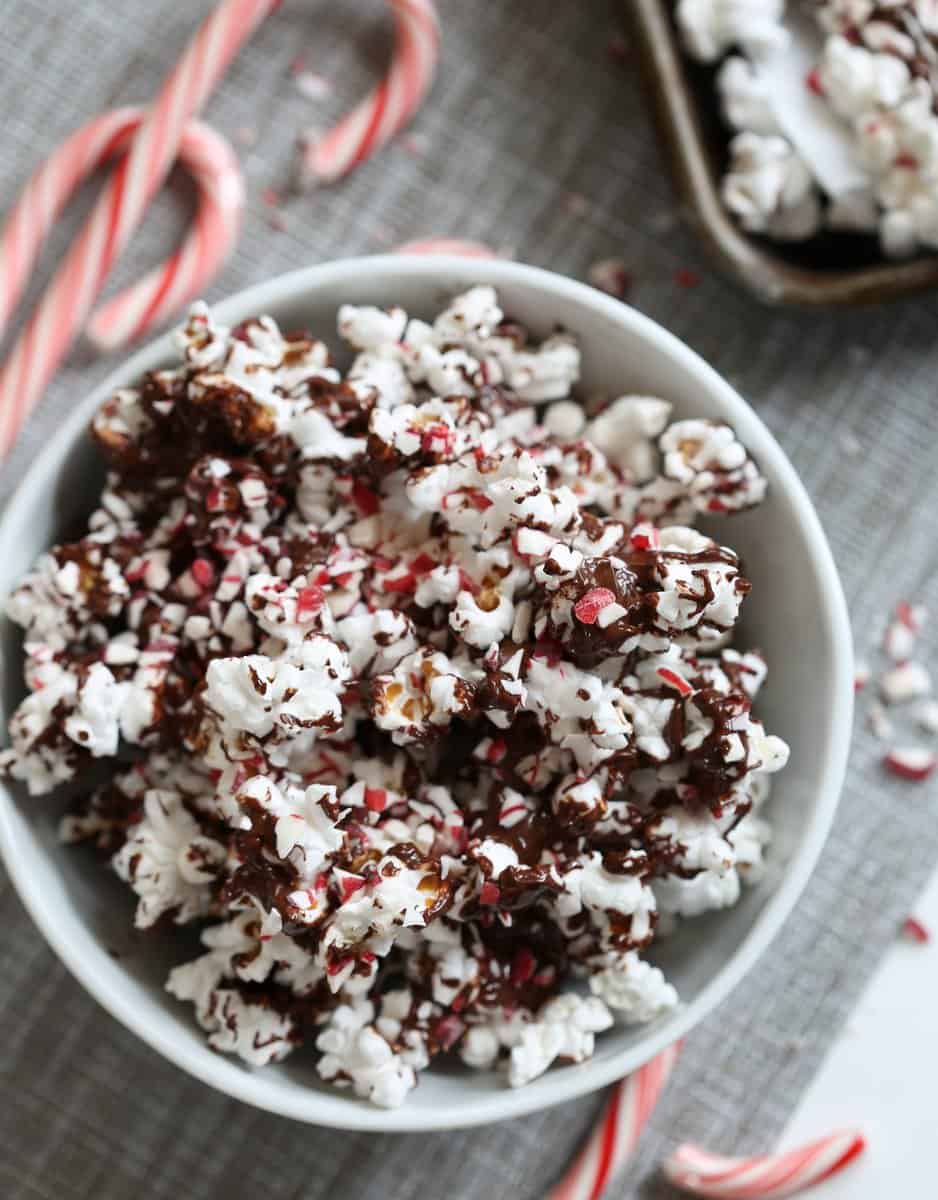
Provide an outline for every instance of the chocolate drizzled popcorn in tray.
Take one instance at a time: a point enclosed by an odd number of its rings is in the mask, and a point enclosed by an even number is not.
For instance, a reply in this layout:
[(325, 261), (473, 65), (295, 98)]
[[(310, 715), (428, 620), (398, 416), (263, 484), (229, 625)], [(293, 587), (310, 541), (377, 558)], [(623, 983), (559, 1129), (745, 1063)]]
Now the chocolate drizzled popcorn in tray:
[(724, 203), (745, 229), (784, 241), (801, 241), (825, 230), (876, 234), (886, 256), (906, 256), (921, 248), (938, 249), (938, 4), (933, 0), (787, 0), (677, 0), (676, 17), (687, 53), (706, 63), (721, 63), (715, 79), (725, 120), (733, 132), (722, 188)]
[(586, 419), (573, 404), (581, 352), (562, 330), (539, 342), (501, 312), (494, 289), (479, 286), (458, 297), (430, 324), (395, 309), (343, 306), (337, 327), (355, 356), (343, 375), (322, 342), (258, 318), (229, 331), (197, 305), (178, 337), (181, 362), (113, 395), (95, 418), (94, 431), (108, 478), (83, 538), (45, 553), (11, 598), (8, 611), (25, 630), (27, 696), (13, 715), (4, 769), (37, 796), (108, 766), (111, 774), (62, 821), (63, 838), (94, 843), (136, 895), (136, 926), (163, 938), (170, 923), (199, 922), (204, 953), (170, 972), (168, 990), (191, 1005), (212, 1046), (259, 1065), (282, 1058), (304, 1040), (317, 1051), (320, 1076), (384, 1106), (399, 1104), (435, 1055), (452, 1051), (473, 1069), (503, 1068), (512, 1086), (530, 1081), (555, 1061), (582, 1061), (613, 1022), (649, 1022), (679, 1001), (647, 950), (679, 920), (736, 903), (742, 882), (758, 880), (770, 829), (759, 810), (788, 749), (751, 714), (767, 668), (758, 653), (731, 644), (749, 584), (734, 552), (691, 526), (759, 503), (766, 483), (730, 428), (699, 419), (672, 421), (668, 402), (623, 395)]

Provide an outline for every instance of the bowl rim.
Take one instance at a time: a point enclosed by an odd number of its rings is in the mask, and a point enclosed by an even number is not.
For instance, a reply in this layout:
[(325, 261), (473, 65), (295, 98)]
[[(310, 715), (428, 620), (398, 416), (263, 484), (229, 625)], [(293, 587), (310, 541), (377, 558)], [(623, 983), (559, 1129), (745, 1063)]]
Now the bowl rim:
[[(391, 254), (349, 258), (299, 269), (244, 289), (211, 307), (224, 323), (305, 297), (317, 289), (394, 272), (399, 277), (424, 279), (429, 288), (469, 286), (476, 283), (528, 285), (556, 305), (590, 309), (613, 327), (628, 328), (656, 354), (676, 361), (721, 397), (739, 434), (760, 462), (768, 464), (789, 501), (823, 586), (826, 603), (818, 615), (831, 649), (834, 699), (828, 717), (827, 753), (802, 845), (778, 886), (739, 945), (694, 1000), (676, 1010), (660, 1028), (652, 1028), (642, 1041), (614, 1056), (548, 1074), (549, 1086), (475, 1095), (428, 1111), (408, 1105), (388, 1111), (310, 1089), (297, 1089), (289, 1104), (278, 1089), (267, 1086), (262, 1072), (253, 1073), (219, 1055), (194, 1056), (186, 1044), (139, 1019), (131, 1002), (110, 993), (96, 971), (94, 956), (86, 958), (58, 928), (39, 888), (15, 851), (14, 802), (4, 787), (0, 789), (0, 855), (17, 892), (45, 939), (71, 973), (108, 1013), (175, 1065), (219, 1091), (251, 1105), (293, 1119), (333, 1128), (382, 1132), (410, 1132), (464, 1128), (517, 1117), (580, 1097), (621, 1078), (685, 1035), (729, 994), (768, 946), (799, 898), (819, 857), (835, 813), (846, 768), (853, 711), (853, 655), (847, 606), (833, 557), (810, 498), (784, 451), (756, 413), (726, 380), (689, 347), (649, 317), (587, 285), (543, 269), (509, 261)], [(92, 412), (111, 392), (172, 357), (171, 335), (166, 333), (123, 362), (84, 399), (35, 458), (7, 504), (0, 522), (0, 547), (10, 539), (18, 511), (29, 510), (63, 458), (84, 433)]]

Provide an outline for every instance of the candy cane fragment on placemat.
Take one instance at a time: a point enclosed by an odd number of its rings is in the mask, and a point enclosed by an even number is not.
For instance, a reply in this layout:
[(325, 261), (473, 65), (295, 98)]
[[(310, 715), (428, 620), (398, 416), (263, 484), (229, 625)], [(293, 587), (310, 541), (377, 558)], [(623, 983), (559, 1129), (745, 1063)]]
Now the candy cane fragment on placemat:
[(483, 243), (470, 240), (444, 237), (432, 237), (410, 241), (396, 247), (394, 252), (400, 254), (429, 255), (450, 255), (488, 259), (499, 257), (498, 253)]
[(596, 1126), (559, 1183), (547, 1193), (545, 1200), (599, 1200), (606, 1187), (632, 1156), (640, 1138), (642, 1131), (657, 1103), (676, 1062), (680, 1048), (680, 1042), (668, 1048), (615, 1085)]
[(663, 1164), (663, 1173), (669, 1181), (682, 1190), (696, 1196), (745, 1200), (772, 1200), (793, 1195), (817, 1184), (843, 1169), (864, 1151), (867, 1143), (863, 1133), (855, 1129), (845, 1129), (793, 1150), (775, 1154), (741, 1158), (716, 1155), (690, 1143), (680, 1146)]
[[(122, 344), (199, 293), (212, 278), (235, 243), (244, 202), (244, 188), (236, 156), (224, 140), (204, 124), (191, 120), (183, 129), (178, 158), (197, 184), (198, 206), (195, 227), (186, 234), (182, 248), (152, 272), (117, 295), (93, 314), (85, 330), (97, 346), (110, 349)], [(130, 106), (116, 109), (94, 118), (72, 134), (30, 178), (0, 234), (0, 332), (13, 314), (51, 227), (79, 185), (109, 159), (125, 152), (143, 117), (144, 109)]]
[(336, 181), (396, 135), (411, 119), (433, 82), (439, 55), (440, 30), (436, 10), (431, 0), (387, 0), (395, 21), (395, 42), (390, 66), (386, 75), (373, 91), (324, 136), (306, 135), (300, 140), (299, 181), (303, 186)]

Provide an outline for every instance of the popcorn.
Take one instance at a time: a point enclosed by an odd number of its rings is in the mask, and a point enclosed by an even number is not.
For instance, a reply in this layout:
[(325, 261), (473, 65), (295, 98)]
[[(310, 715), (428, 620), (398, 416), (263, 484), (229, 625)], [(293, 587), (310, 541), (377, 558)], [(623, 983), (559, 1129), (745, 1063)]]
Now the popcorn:
[(225, 849), (221, 844), (202, 835), (200, 824), (185, 807), (182, 797), (175, 793), (154, 789), (145, 793), (142, 819), (133, 827), (129, 837), (113, 859), (113, 866), (118, 875), (132, 886), (139, 898), (134, 923), (139, 928), (148, 928), (167, 912), (171, 912), (176, 923), (181, 924), (209, 915), (212, 905), (210, 883), (218, 873), (225, 856)]
[(767, 667), (760, 655), (729, 646), (749, 588), (733, 551), (692, 528), (698, 514), (718, 517), (759, 503), (766, 483), (730, 428), (704, 420), (671, 421), (669, 401), (628, 394), (584, 408), (575, 392), (581, 359), (575, 340), (561, 331), (539, 343), (503, 313), (494, 289), (481, 285), (455, 298), (431, 324), (397, 309), (343, 305), (338, 324), (357, 355), (343, 379), (323, 344), (259, 318), (230, 331), (198, 304), (178, 336), (181, 362), (108, 400), (93, 425), (110, 473), (85, 537), (45, 553), (8, 602), (24, 631), (26, 697), (14, 713), (0, 766), (38, 796), (93, 769), (99, 778), (60, 824), (64, 841), (92, 841), (135, 894), (137, 927), (197, 923), (204, 952), (170, 971), (167, 990), (190, 1005), (211, 1046), (257, 1067), (283, 1058), (304, 1041), (315, 1044), (321, 1078), (381, 1106), (400, 1105), (438, 1054), (451, 1053), (520, 1087), (559, 1060), (581, 1062), (611, 1023), (653, 1021), (676, 1006), (676, 991), (644, 957), (659, 924), (734, 903), (744, 883), (758, 882), (771, 833), (760, 806), (788, 751), (751, 713)]
[(727, 57), (717, 73), (716, 84), (720, 97), (723, 114), (729, 125), (737, 131), (747, 131), (764, 136), (777, 135), (782, 133), (769, 100), (767, 85), (757, 66), (741, 56)]
[(787, 35), (782, 24), (785, 0), (679, 0), (676, 15), (679, 28), (688, 50), (694, 57), (706, 62), (714, 61), (733, 45), (741, 45), (749, 55), (755, 56), (786, 46)]
[(677, 991), (666, 981), (662, 972), (631, 951), (625, 954), (608, 953), (591, 962), (590, 988), (624, 1024), (646, 1024), (674, 1008), (678, 1002)]
[(557, 1057), (575, 1063), (581, 1062), (592, 1055), (595, 1042), (595, 1034), (611, 1027), (614, 1020), (603, 1002), (597, 997), (583, 998), (575, 994), (567, 994), (556, 998), (543, 1008), (536, 1018), (523, 1028), (518, 1042), (510, 1051), (509, 1082), (514, 1087), (522, 1086), (545, 1072)]
[(747, 131), (737, 134), (730, 143), (730, 164), (722, 184), (721, 193), (726, 206), (749, 232), (763, 233), (780, 240), (802, 240), (812, 236), (822, 227), (819, 195), (811, 172), (790, 143), (783, 136), (759, 134)]

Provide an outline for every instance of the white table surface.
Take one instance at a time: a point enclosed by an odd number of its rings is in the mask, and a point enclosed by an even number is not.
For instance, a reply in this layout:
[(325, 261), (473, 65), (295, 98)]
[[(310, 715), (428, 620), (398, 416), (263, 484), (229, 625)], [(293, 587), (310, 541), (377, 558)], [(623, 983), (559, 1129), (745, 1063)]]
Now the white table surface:
[(821, 1200), (921, 1200), (938, 1195), (934, 1178), (935, 1142), (938, 1137), (938, 1098), (935, 1093), (938, 1050), (935, 1027), (938, 1010), (938, 870), (912, 913), (932, 931), (932, 941), (924, 945), (900, 935), (866, 990), (855, 1011), (787, 1125), (779, 1147), (790, 1148), (840, 1127), (861, 1125), (868, 1135), (868, 1148), (856, 1163), (808, 1194)]

